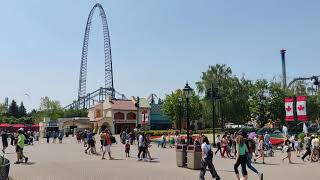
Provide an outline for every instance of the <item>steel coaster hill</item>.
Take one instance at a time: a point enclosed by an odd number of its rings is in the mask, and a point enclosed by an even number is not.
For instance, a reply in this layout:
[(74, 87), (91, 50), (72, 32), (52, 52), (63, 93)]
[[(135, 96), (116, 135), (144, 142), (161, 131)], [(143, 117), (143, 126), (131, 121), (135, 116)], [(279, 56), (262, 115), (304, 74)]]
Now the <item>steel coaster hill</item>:
[[(120, 96), (121, 99), (126, 99), (125, 95), (118, 92), (114, 89), (113, 73), (112, 64), (112, 58), (111, 49), (110, 38), (107, 20), (105, 12), (101, 4), (96, 3), (91, 10), (87, 20), (84, 37), (82, 50), (81, 61), (79, 82), (78, 95), (78, 99), (73, 101), (74, 102), (65, 107), (65, 109), (87, 109), (91, 106), (96, 102), (103, 102), (107, 97), (111, 96), (111, 98), (116, 99), (116, 95)], [(105, 68), (105, 82), (104, 87), (101, 87), (95, 91), (90, 93), (86, 93), (87, 66), (88, 49), (89, 41), (90, 30), (93, 16), (96, 9), (99, 9), (99, 14), (101, 18), (103, 28), (104, 46)]]

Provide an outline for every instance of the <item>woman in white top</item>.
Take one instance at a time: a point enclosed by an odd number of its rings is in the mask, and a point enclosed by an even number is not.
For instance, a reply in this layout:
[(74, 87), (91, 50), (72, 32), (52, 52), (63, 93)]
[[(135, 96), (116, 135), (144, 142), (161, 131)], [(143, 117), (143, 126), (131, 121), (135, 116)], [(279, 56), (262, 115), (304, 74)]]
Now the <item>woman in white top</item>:
[(203, 144), (201, 145), (202, 153), (201, 165), (200, 176), (200, 180), (205, 180), (204, 176), (205, 176), (207, 165), (211, 174), (214, 179), (220, 180), (220, 178), (216, 171), (212, 162), (212, 160), (213, 154), (211, 145), (207, 137), (204, 137), (203, 140)]
[(260, 158), (262, 158), (262, 160), (263, 162), (261, 163), (265, 164), (264, 157), (264, 146), (263, 148), (264, 143), (264, 139), (263, 135), (260, 135), (259, 138), (259, 142), (258, 146), (259, 156), (258, 157), (254, 159), (254, 163), (255, 162)]

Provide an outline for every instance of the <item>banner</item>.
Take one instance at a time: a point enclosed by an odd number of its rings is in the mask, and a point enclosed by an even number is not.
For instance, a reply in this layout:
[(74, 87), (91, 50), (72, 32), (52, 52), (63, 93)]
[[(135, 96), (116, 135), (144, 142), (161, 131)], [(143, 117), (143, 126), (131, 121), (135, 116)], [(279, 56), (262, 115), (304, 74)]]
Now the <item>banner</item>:
[(141, 119), (140, 117), (141, 121), (141, 124), (148, 124), (149, 119), (149, 115), (147, 111), (144, 110), (145, 111), (142, 111), (140, 115)]
[(285, 120), (288, 121), (294, 121), (293, 105), (293, 98), (285, 98), (285, 105), (286, 115)]
[(297, 101), (296, 108), (298, 121), (307, 121), (308, 119), (307, 115), (306, 106), (307, 96), (298, 96), (296, 100)]

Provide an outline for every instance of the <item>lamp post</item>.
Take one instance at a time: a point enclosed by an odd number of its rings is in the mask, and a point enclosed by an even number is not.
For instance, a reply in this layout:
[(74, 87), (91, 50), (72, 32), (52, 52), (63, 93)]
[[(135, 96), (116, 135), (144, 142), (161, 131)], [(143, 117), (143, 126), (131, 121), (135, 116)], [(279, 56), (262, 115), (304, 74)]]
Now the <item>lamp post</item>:
[(138, 128), (139, 118), (140, 114), (139, 112), (140, 104), (139, 105), (140, 101), (139, 95), (136, 100), (135, 106), (137, 109), (137, 114), (136, 118), (137, 116), (136, 120), (137, 118), (136, 123), (136, 128)]
[(264, 94), (260, 94), (259, 97), (260, 95), (260, 125), (262, 128), (264, 121), (265, 123), (265, 110), (266, 96), (265, 98)]
[(216, 144), (215, 141), (215, 101), (216, 99), (220, 99), (220, 97), (218, 95), (218, 88), (214, 88), (213, 82), (211, 85), (211, 88), (207, 89), (207, 97), (210, 97), (211, 102), (212, 106), (212, 124), (213, 140), (213, 146), (217, 145)]
[(179, 129), (181, 134), (182, 130), (182, 99), (180, 96), (178, 100), (179, 106), (179, 118), (177, 126), (180, 126), (178, 127)]
[(186, 118), (187, 122), (187, 144), (190, 145), (189, 130), (190, 126), (189, 119), (190, 114), (189, 116), (189, 100), (192, 94), (193, 90), (188, 84), (187, 82), (183, 90), (184, 93), (186, 98), (186, 110), (187, 120)]

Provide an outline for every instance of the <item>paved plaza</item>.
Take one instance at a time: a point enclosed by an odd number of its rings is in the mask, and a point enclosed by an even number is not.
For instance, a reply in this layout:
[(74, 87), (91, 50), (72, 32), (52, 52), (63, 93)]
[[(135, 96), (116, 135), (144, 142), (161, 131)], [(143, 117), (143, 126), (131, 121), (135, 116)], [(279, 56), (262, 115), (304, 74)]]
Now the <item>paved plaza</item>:
[[(82, 144), (77, 144), (74, 138), (65, 138), (63, 144), (46, 144), (43, 138), (40, 142), (36, 142), (34, 146), (29, 146), (25, 148), (25, 152), (30, 158), (30, 163), (26, 165), (24, 164), (16, 165), (12, 164), (10, 174), (11, 178), (15, 180), (195, 180), (197, 180), (199, 175), (199, 171), (197, 171), (176, 167), (175, 158), (175, 149), (163, 149), (159, 148), (154, 144), (150, 149), (151, 155), (158, 159), (153, 162), (137, 162), (136, 158), (125, 158), (123, 145), (117, 144), (112, 147), (112, 154), (118, 160), (101, 160), (101, 156), (93, 155), (88, 155), (84, 153), (84, 149)], [(303, 162), (295, 157), (293, 161), (298, 164), (289, 165), (287, 162), (282, 163), (280, 159), (284, 154), (280, 152), (276, 152), (276, 158), (266, 158), (266, 165), (258, 164), (254, 165), (264, 172), (266, 180), (286, 179), (295, 180), (318, 180), (320, 177), (320, 163), (315, 163)], [(214, 157), (214, 163), (218, 172), (222, 179), (230, 180), (235, 179), (233, 168), (233, 164), (235, 160), (229, 159), (223, 159), (219, 157)], [(13, 163), (16, 159), (12, 145), (7, 151), (6, 157)], [(137, 153), (136, 146), (132, 146), (131, 155), (136, 157)], [(249, 172), (249, 179), (258, 179), (258, 177)], [(205, 179), (212, 179), (208, 172)]]

